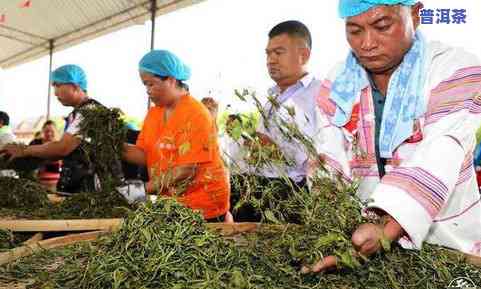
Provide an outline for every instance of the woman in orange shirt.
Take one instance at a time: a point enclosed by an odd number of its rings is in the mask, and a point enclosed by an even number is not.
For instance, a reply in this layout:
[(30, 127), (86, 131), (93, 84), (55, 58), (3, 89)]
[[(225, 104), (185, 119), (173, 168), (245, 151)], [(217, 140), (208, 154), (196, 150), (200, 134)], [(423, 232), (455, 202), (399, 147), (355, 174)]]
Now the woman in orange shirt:
[(183, 82), (190, 78), (190, 69), (176, 56), (167, 50), (154, 50), (145, 55), (140, 61), (139, 66), (140, 77), (147, 90), (150, 100), (156, 105), (149, 109), (139, 136), (136, 145), (126, 145), (124, 157), (127, 161), (141, 165), (146, 165), (149, 171), (150, 180), (146, 187), (146, 193), (176, 196), (180, 202), (194, 210), (199, 210), (207, 220), (223, 220), (229, 209), (230, 188), (226, 171), (221, 158), (217, 140), (215, 125), (207, 109), (189, 94), (188, 86)]

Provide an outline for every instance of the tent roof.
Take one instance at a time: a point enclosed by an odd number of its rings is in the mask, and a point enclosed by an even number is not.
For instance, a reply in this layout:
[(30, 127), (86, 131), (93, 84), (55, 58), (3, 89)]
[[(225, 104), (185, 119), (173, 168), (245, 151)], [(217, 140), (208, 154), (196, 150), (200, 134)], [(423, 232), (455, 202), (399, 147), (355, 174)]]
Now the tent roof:
[[(5, 15), (3, 21), (0, 25), (0, 68), (7, 68), (31, 61), (49, 54), (51, 39), (54, 45), (54, 51), (62, 50), (80, 43), (118, 30), (136, 24), (143, 24), (150, 16), (151, 0), (30, 0), (30, 7), (20, 8), (21, 1), (3, 1), (0, 13)], [(171, 12), (184, 7), (189, 6), (204, 0), (157, 0), (157, 16)]]

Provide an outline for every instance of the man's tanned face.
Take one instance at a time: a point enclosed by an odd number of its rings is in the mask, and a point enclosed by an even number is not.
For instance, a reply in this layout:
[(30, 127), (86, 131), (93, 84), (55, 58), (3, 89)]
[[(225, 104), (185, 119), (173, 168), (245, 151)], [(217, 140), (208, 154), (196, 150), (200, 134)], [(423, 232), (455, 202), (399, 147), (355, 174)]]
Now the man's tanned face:
[(346, 30), (347, 40), (351, 47), (353, 52), (365, 69), (374, 74), (392, 71), (402, 62), (404, 56), (409, 50), (413, 43), (415, 31), (419, 23), (419, 10), (421, 5), (416, 5), (412, 7), (400, 6), (384, 6), (386, 5), (373, 8), (362, 14), (350, 17), (346, 19)]

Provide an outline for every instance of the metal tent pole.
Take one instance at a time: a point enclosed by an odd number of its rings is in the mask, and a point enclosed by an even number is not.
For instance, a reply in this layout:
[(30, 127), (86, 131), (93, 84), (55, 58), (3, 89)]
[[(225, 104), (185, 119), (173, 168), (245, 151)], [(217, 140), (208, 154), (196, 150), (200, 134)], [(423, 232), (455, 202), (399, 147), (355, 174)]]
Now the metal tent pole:
[(54, 40), (52, 39), (50, 40), (49, 41), (49, 78), (48, 87), (47, 106), (47, 112), (46, 119), (48, 120), (50, 119), (51, 111), (51, 80), (52, 68), (53, 56), (54, 44)]
[[(156, 21), (157, 1), (158, 0), (151, 0), (151, 5), (150, 9), (151, 15), (151, 42), (150, 49), (153, 50), (154, 50), (155, 44), (155, 35)], [(149, 109), (151, 106), (151, 101), (149, 97), (148, 101), (148, 105), (147, 109)]]

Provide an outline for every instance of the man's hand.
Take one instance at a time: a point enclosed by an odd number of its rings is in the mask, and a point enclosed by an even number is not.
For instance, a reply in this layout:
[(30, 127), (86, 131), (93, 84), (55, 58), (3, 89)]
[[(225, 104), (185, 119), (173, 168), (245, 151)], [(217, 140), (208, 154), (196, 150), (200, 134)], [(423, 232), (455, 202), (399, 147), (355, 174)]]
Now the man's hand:
[(311, 266), (304, 266), (300, 269), (302, 274), (314, 273), (323, 272), (336, 269), (338, 264), (338, 260), (336, 256), (327, 256), (322, 259), (322, 260)]
[(12, 160), (16, 158), (33, 157), (43, 159), (54, 160), (58, 160), (62, 159), (71, 153), (80, 145), (81, 141), (79, 137), (72, 135), (68, 133), (65, 133), (59, 141), (54, 141), (39, 145), (26, 146), (22, 144), (13, 144), (4, 146), (2, 150), (0, 150), (0, 154), (5, 154), (10, 156), (8, 160)]
[[(384, 224), (373, 224), (371, 223), (360, 225), (352, 235), (352, 243), (359, 256), (368, 257), (383, 249), (383, 243), (386, 242), (390, 243), (397, 240), (404, 235), (404, 231), (400, 225), (395, 219), (388, 215), (385, 215), (384, 220)], [(300, 271), (305, 274), (313, 272), (314, 273), (322, 272), (336, 269), (339, 262), (336, 256), (327, 256), (312, 266), (304, 266)]]
[(18, 158), (22, 158), (28, 156), (26, 152), (26, 147), (25, 145), (17, 144), (6, 144), (0, 151), (0, 155), (5, 155), (9, 156), (7, 161), (11, 161), (14, 159)]

